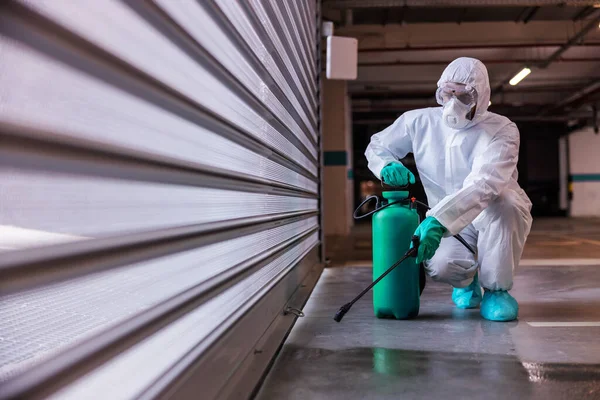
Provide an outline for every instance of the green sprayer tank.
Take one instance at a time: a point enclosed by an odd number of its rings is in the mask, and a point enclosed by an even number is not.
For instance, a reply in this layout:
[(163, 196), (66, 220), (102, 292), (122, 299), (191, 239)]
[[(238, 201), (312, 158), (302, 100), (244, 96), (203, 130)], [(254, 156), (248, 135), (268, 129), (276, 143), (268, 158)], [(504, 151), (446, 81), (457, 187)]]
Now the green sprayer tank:
[[(375, 213), (372, 220), (373, 258), (373, 279), (377, 278), (391, 266), (404, 256), (410, 246), (412, 236), (419, 223), (419, 217), (416, 209), (411, 208), (409, 203), (405, 201), (400, 203), (391, 205)], [(387, 318), (406, 319), (416, 317), (419, 311), (420, 301), (419, 266), (415, 261), (415, 257), (409, 257), (373, 288), (373, 302), (375, 315), (379, 318)], [(385, 191), (382, 196), (390, 203), (407, 199), (409, 194), (405, 191)]]

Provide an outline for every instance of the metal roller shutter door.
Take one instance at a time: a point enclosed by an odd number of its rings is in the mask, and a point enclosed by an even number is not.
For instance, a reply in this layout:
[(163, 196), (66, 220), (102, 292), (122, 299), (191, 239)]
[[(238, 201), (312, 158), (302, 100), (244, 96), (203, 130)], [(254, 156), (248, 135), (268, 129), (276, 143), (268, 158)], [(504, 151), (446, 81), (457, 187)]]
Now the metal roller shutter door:
[(88, 1), (21, 0), (0, 3), (0, 398), (207, 398), (241, 398), (248, 397), (295, 318), (285, 307), (301, 307), (320, 272), (320, 182), (318, 4), (313, 1), (280, 0)]

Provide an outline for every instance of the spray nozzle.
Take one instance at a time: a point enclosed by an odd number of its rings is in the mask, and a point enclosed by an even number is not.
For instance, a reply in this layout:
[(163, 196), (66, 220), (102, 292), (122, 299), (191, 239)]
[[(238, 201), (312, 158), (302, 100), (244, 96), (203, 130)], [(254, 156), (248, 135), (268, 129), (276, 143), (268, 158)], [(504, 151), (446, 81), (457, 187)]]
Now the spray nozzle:
[(348, 303), (344, 305), (335, 313), (334, 320), (339, 323), (347, 312), (349, 311), (352, 305), (351, 303)]

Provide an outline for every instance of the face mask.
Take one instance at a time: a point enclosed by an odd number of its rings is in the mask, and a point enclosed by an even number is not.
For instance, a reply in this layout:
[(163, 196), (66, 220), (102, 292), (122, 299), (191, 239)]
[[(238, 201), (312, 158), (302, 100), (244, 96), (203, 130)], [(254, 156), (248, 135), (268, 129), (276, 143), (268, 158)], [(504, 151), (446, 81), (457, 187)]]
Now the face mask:
[(462, 103), (455, 98), (451, 98), (448, 102), (444, 104), (442, 118), (444, 123), (449, 127), (453, 129), (462, 129), (467, 126), (470, 121), (469, 116), (471, 112), (471, 107)]

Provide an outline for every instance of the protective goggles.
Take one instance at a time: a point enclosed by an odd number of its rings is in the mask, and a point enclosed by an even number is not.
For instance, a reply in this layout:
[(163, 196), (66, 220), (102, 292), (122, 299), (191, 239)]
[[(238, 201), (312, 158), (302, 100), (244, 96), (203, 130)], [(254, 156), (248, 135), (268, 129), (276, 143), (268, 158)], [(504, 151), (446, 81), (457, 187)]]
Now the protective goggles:
[(436, 97), (437, 101), (440, 105), (444, 105), (454, 97), (463, 104), (471, 107), (476, 105), (477, 99), (477, 94), (476, 90), (472, 87), (468, 85), (463, 85), (449, 82), (443, 84), (437, 89), (436, 93)]

